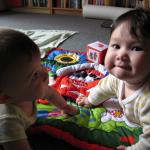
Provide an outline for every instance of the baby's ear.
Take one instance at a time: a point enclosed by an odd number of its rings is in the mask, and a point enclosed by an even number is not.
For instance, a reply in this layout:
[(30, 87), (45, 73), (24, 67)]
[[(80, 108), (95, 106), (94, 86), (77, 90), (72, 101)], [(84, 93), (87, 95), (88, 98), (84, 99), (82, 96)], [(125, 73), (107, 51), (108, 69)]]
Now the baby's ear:
[(2, 103), (0, 104), (7, 103), (7, 101), (10, 97), (2, 92), (2, 90), (0, 90), (0, 103)]

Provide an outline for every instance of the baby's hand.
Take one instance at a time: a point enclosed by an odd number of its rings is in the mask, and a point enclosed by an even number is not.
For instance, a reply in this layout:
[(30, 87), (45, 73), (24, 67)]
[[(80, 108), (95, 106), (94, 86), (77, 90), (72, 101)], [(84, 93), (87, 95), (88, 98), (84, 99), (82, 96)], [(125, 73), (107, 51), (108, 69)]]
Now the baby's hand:
[(63, 115), (64, 114), (71, 115), (72, 116), (77, 114), (78, 113), (78, 109), (75, 107), (71, 105), (66, 105), (62, 110)]
[(89, 102), (87, 97), (83, 96), (80, 96), (76, 99), (76, 103), (79, 105), (87, 107), (92, 107), (92, 104)]
[(127, 148), (123, 145), (118, 146), (116, 149), (119, 150), (125, 150)]

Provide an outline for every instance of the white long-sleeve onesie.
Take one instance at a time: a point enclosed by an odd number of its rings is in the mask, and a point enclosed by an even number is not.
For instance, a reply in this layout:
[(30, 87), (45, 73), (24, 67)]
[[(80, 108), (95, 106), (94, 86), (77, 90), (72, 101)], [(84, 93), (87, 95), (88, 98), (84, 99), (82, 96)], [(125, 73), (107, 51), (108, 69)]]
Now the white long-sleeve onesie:
[(89, 102), (94, 105), (97, 105), (101, 103), (107, 99), (115, 96), (118, 98), (119, 102), (122, 107), (125, 114), (129, 122), (131, 122), (133, 125), (140, 126), (143, 128), (143, 134), (141, 134), (139, 138), (139, 142), (131, 146), (125, 148), (128, 150), (150, 150), (150, 87), (149, 82), (145, 83), (142, 87), (137, 90), (130, 96), (124, 99), (122, 97), (124, 94), (124, 82), (118, 79), (110, 74), (111, 75), (109, 75), (101, 80), (100, 80), (99, 84), (92, 89), (88, 97)]

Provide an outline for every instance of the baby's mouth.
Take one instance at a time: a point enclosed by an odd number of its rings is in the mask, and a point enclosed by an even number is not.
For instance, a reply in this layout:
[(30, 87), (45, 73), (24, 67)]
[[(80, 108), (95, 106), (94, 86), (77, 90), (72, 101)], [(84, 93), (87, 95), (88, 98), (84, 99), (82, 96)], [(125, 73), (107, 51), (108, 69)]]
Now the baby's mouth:
[(131, 70), (131, 67), (126, 65), (115, 65), (115, 67), (116, 67), (127, 70)]

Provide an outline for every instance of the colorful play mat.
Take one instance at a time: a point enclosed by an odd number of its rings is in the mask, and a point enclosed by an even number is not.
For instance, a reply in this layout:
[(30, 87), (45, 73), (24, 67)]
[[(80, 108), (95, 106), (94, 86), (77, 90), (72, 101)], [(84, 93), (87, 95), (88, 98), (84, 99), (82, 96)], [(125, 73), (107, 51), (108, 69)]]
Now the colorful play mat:
[(42, 63), (49, 71), (49, 84), (55, 88), (66, 100), (69, 105), (72, 105), (78, 108), (79, 112), (77, 115), (70, 117), (63, 116), (59, 109), (52, 105), (46, 100), (41, 99), (37, 100), (37, 106), (38, 110), (37, 115), (38, 116), (37, 123), (33, 128), (32, 133), (36, 132), (44, 132), (48, 134), (63, 140), (81, 149), (88, 150), (111, 150), (115, 148), (120, 145), (124, 145), (128, 146), (134, 144), (139, 140), (139, 136), (142, 132), (142, 128), (133, 127), (127, 120), (116, 98), (111, 98), (98, 107), (88, 108), (83, 107), (76, 105), (75, 100), (78, 95), (83, 95), (88, 96), (89, 90), (97, 84), (99, 80), (100, 80), (109, 74), (105, 69), (103, 65), (99, 64), (89, 63), (86, 59), (86, 53), (74, 51), (55, 48), (48, 52), (46, 56), (42, 61)]

